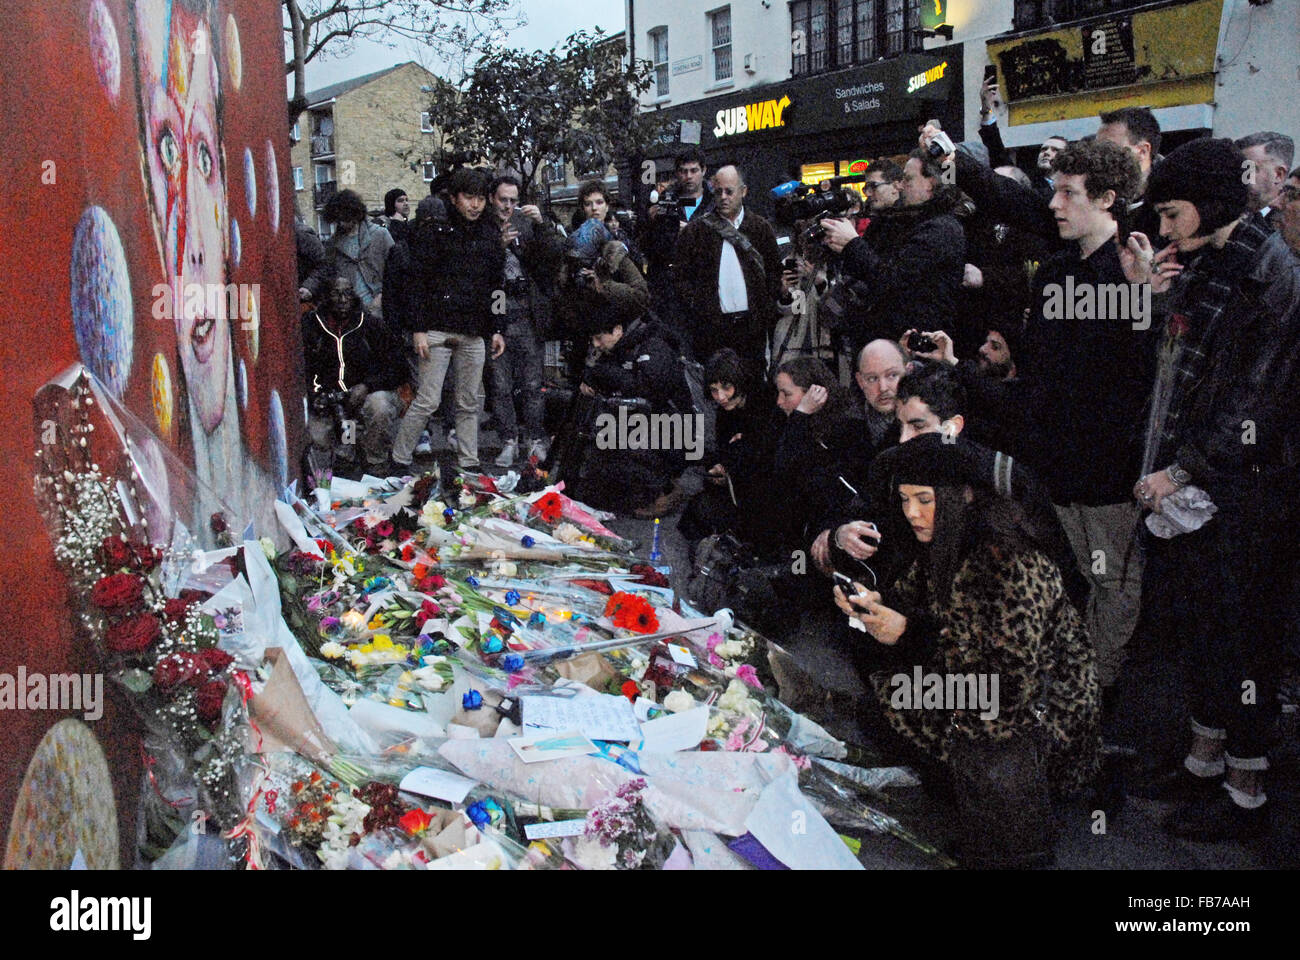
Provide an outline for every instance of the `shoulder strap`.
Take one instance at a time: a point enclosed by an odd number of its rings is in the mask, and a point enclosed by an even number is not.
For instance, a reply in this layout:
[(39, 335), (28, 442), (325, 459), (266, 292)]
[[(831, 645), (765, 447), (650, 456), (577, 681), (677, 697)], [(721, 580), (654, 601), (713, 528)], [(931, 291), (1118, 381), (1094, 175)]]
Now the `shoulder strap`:
[(728, 221), (715, 211), (710, 211), (701, 218), (703, 223), (720, 236), (725, 241), (731, 242), (742, 256), (754, 266), (762, 280), (766, 278), (766, 268), (761, 256), (750, 240)]

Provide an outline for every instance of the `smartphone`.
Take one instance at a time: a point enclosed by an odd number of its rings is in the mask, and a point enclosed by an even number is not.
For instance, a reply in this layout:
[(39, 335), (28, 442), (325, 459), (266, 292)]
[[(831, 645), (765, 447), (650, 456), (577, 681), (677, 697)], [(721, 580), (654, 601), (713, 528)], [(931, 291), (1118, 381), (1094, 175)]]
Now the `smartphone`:
[(998, 80), (997, 73), (997, 66), (993, 64), (985, 65), (983, 79), (985, 83), (993, 84), (997, 84)]
[(835, 583), (843, 587), (845, 592), (846, 596), (851, 596), (856, 592), (853, 586), (853, 581), (848, 577), (838, 571), (832, 571), (832, 576)]

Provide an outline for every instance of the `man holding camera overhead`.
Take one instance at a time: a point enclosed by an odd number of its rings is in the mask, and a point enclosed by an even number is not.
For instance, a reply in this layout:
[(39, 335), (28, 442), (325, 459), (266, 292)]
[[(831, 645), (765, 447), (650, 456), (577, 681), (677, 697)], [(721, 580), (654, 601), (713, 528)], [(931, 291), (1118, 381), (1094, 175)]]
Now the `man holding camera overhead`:
[(678, 242), (674, 281), (686, 314), (686, 329), (696, 357), (702, 362), (724, 346), (733, 348), (755, 370), (766, 369), (767, 338), (778, 318), (778, 299), (788, 283), (784, 280), (774, 230), (764, 218), (744, 208), (747, 189), (741, 169), (727, 164), (716, 172), (713, 184), (715, 210), (692, 218)]
[(860, 281), (856, 320), (848, 330), (854, 350), (877, 337), (895, 340), (907, 329), (951, 331), (957, 312), (966, 259), (966, 243), (960, 217), (966, 214), (971, 204), (954, 186), (944, 183), (941, 161), (921, 148), (911, 154), (903, 170), (899, 206), (872, 210), (872, 222), (863, 238), (849, 219), (823, 219), (824, 243), (842, 258), (842, 272), (849, 280)]

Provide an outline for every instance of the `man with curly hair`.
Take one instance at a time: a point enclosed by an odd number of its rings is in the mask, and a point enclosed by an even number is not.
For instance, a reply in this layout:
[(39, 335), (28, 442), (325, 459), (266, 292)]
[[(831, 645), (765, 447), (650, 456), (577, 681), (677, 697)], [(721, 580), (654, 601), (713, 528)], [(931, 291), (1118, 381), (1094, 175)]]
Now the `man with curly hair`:
[[(1131, 151), (1100, 139), (1070, 144), (1052, 161), (1054, 192), (1048, 208), (1064, 247), (1040, 266), (1034, 278), (1030, 315), (1017, 361), (1018, 378), (1006, 382), (980, 376), (976, 363), (959, 364), (974, 420), (992, 422), (1021, 439), (1019, 454), (1047, 484), (1081, 570), (1092, 586), (1084, 617), (1097, 652), (1099, 681), (1111, 689), (1138, 615), (1142, 563), (1135, 541), (1138, 513), (1130, 494), (1132, 471), (1141, 464), (1143, 412), (1154, 378), (1154, 357), (1150, 335), (1150, 300), (1139, 283), (1129, 283), (1140, 249), (1132, 239), (1126, 247), (1119, 244), (1117, 215), (1141, 189), (1141, 171)], [(956, 363), (950, 339), (938, 331), (939, 349), (928, 356)], [(995, 178), (1028, 195), (1026, 204), (1033, 202), (1032, 191), (1004, 178)]]

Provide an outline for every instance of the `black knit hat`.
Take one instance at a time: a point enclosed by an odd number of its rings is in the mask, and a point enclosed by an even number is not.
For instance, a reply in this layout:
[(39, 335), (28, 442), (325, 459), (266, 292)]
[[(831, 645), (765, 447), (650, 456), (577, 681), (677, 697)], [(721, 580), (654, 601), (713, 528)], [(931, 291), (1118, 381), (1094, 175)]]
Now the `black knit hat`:
[(996, 492), (1003, 496), (1012, 496), (1012, 478), (1014, 461), (1006, 455), (992, 451), (958, 437), (950, 438), (938, 433), (921, 435), (877, 455), (871, 471), (884, 470), (888, 476), (891, 489), (901, 484), (937, 487), (965, 485)]
[(1153, 168), (1148, 179), (1146, 199), (1151, 205), (1176, 200), (1191, 202), (1196, 208), (1201, 220), (1200, 235), (1208, 234), (1232, 222), (1246, 212), (1249, 193), (1245, 178), (1247, 165), (1245, 156), (1232, 140), (1224, 138), (1198, 138), (1178, 147)]

